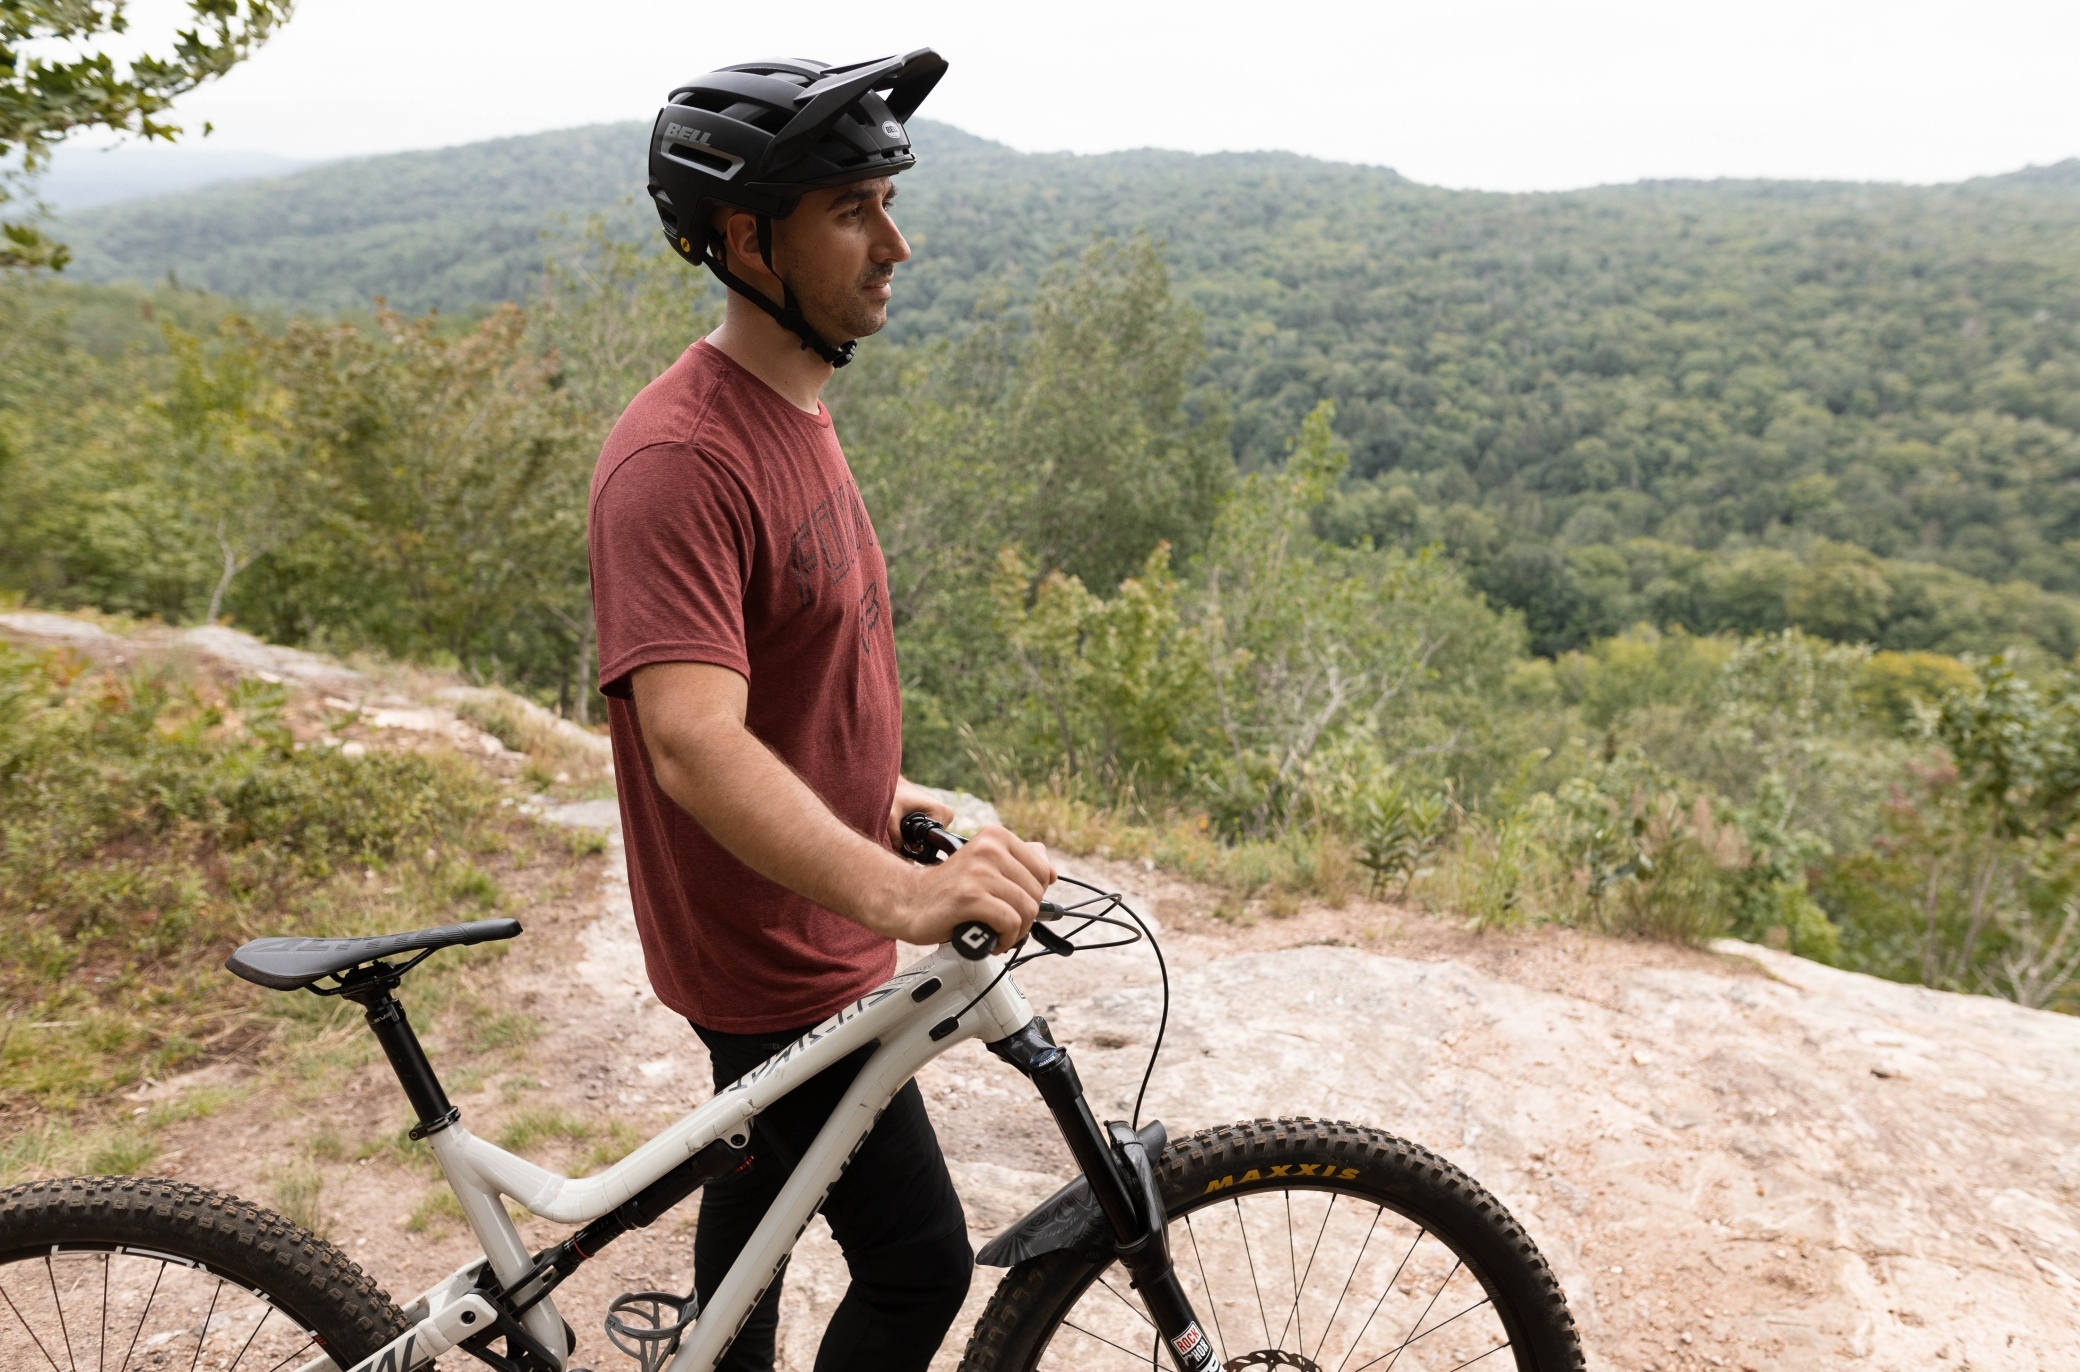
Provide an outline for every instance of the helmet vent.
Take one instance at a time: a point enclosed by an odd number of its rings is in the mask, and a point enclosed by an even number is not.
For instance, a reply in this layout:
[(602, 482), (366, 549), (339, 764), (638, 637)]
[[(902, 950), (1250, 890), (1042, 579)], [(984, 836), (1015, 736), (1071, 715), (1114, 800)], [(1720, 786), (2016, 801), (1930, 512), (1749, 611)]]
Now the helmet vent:
[(677, 142), (668, 142), (660, 148), (665, 156), (680, 163), (697, 168), (725, 180), (732, 178), (743, 165), (743, 159), (714, 149)]

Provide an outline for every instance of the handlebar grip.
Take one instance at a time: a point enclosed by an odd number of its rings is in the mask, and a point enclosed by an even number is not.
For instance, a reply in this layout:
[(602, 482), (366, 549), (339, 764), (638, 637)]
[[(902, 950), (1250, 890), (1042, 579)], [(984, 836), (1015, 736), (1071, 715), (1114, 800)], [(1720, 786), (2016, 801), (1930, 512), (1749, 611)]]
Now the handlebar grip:
[(971, 961), (979, 961), (994, 953), (998, 940), (997, 930), (979, 921), (963, 922), (955, 928), (949, 941), (960, 956)]

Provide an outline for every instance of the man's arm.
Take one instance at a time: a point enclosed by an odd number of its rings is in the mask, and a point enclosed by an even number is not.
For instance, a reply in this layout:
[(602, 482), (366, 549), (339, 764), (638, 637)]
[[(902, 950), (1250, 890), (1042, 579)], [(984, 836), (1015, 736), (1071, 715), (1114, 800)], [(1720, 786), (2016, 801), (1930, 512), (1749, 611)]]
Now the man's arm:
[(654, 773), (666, 793), (745, 866), (878, 934), (917, 944), (943, 943), (958, 924), (977, 919), (997, 930), (1002, 948), (1024, 937), (1055, 874), (1044, 850), (992, 825), (943, 863), (931, 867), (911, 864), (842, 823), (805, 783), (744, 726), (748, 683), (730, 668), (704, 663), (662, 663), (638, 668), (631, 678), (639, 722)]

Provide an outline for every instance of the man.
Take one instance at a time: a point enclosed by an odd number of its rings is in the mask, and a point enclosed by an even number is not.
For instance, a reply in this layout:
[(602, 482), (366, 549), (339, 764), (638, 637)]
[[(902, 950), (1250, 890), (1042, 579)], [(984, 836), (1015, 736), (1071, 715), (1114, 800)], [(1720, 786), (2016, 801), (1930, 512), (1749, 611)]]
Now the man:
[[(915, 163), (902, 125), (946, 67), (930, 50), (844, 69), (781, 61), (725, 68), (674, 91), (654, 128), (650, 188), (676, 252), (708, 267), (731, 288), (723, 324), (636, 397), (606, 442), (593, 481), (589, 530), (602, 685), (609, 712), (635, 910), (649, 974), (661, 1002), (687, 1017), (709, 1049), (718, 1090), (891, 975), (896, 941), (939, 943), (964, 921), (985, 921), (1007, 947), (1027, 932), (1053, 872), (1044, 851), (992, 826), (941, 866), (913, 866), (892, 852), (899, 817), (916, 809), (950, 820), (944, 805), (900, 776), (901, 709), (882, 555), (819, 393), (859, 339), (884, 325), (894, 267), (910, 255), (889, 214), (894, 174)], [(914, 1082), (894, 1099), (824, 1206), (854, 1279), (822, 1342), (817, 1369), (924, 1369), (957, 1313), (973, 1268), (961, 1208)], [(704, 1190), (695, 1247), (697, 1292), (708, 1298), (860, 1066), (863, 1054), (838, 1065), (760, 1115), (752, 1132), (753, 1166)], [(780, 1282), (774, 1281), (724, 1360), (731, 1372), (772, 1368)]]

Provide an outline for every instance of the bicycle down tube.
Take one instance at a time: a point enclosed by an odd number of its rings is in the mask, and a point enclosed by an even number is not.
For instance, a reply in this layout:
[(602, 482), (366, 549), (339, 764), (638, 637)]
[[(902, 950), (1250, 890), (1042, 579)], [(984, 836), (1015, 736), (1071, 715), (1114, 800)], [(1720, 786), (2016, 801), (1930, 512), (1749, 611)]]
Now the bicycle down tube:
[[(544, 1220), (588, 1226), (577, 1238), (640, 1202), (647, 1188), (674, 1189), (667, 1206), (716, 1173), (698, 1176), (679, 1190), (662, 1184), (727, 1149), (723, 1171), (742, 1154), (756, 1114), (835, 1062), (871, 1044), (874, 1050), (666, 1366), (673, 1372), (711, 1372), (890, 1100), (924, 1064), (968, 1038), (979, 1038), (1033, 1081), (1064, 1135), (1182, 1372), (1204, 1372), (1212, 1354), (1169, 1267), (1164, 1217), (1137, 1138), (1108, 1136), (1090, 1113), (1065, 1050), (1055, 1046), (997, 955), (971, 960), (950, 944), (897, 975), (734, 1082), (612, 1167), (592, 1178), (572, 1179), (544, 1169), (469, 1133), (457, 1119), (429, 1134), (429, 1142), (489, 1263), (472, 1262), (405, 1308), (413, 1330), (343, 1372), (414, 1367), (483, 1331), (487, 1293), (518, 1299), (519, 1324), (529, 1342), (561, 1363), (565, 1360), (564, 1324), (547, 1292), (569, 1269), (550, 1271), (527, 1248), (502, 1203), (508, 1197)], [(498, 1281), (493, 1289), (474, 1278), (484, 1264)], [(570, 1267), (592, 1255), (580, 1247)]]

